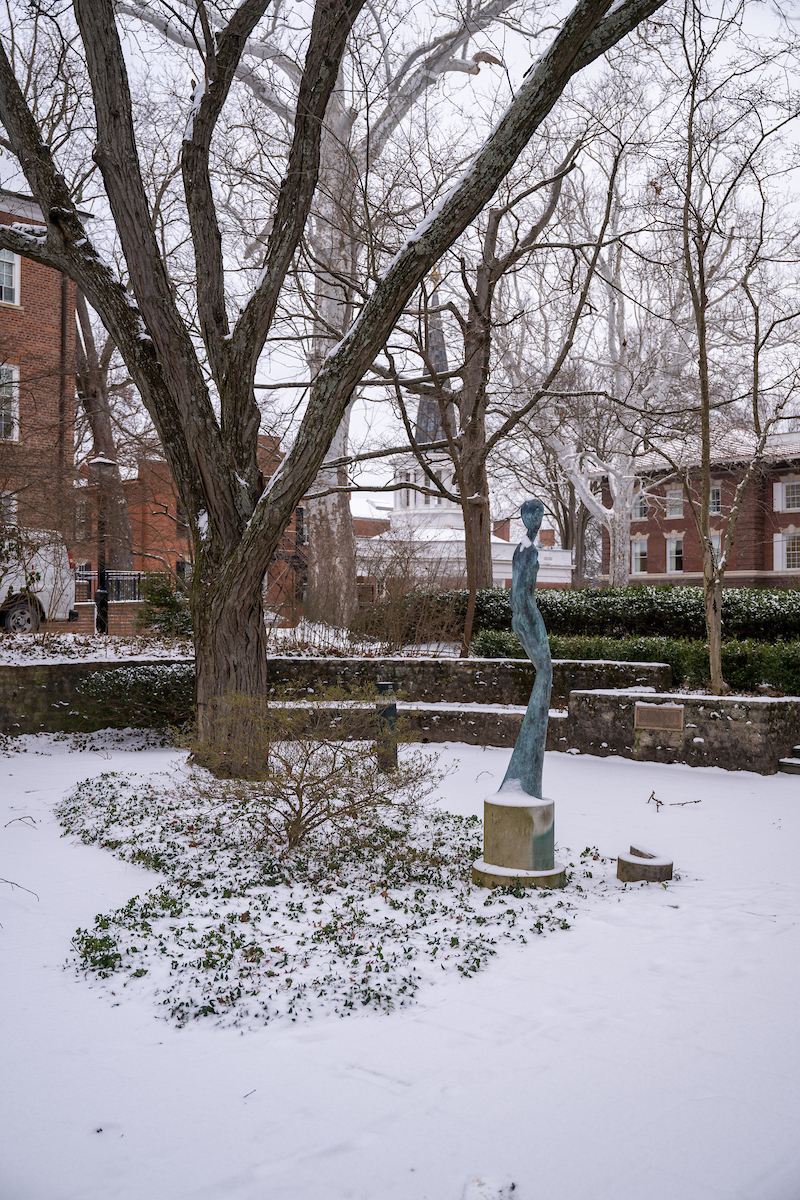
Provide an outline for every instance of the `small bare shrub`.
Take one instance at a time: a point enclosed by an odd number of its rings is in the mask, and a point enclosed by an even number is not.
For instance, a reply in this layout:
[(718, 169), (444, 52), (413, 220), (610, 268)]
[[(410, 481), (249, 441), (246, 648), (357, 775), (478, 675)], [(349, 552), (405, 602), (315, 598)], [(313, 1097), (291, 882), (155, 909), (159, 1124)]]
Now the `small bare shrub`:
[(413, 589), (402, 594), (392, 595), (360, 610), (355, 616), (352, 627), (352, 633), (379, 639), (385, 653), (391, 654), (414, 646), (437, 650), (460, 640), (463, 632), (464, 617), (458, 592), (428, 591)]
[(236, 694), (220, 698), (215, 703), (212, 737), (190, 743), (196, 762), (207, 768), (209, 775), (195, 774), (192, 785), (208, 797), (217, 799), (225, 821), (241, 824), (245, 839), (272, 853), (294, 849), (320, 829), (355, 842), (367, 836), (381, 807), (417, 806), (444, 778), (431, 754), (419, 751), (403, 754), (396, 770), (386, 773), (379, 768), (375, 750), (376, 719), (373, 692), (343, 698), (331, 691), (309, 702), (286, 700), (256, 700)]

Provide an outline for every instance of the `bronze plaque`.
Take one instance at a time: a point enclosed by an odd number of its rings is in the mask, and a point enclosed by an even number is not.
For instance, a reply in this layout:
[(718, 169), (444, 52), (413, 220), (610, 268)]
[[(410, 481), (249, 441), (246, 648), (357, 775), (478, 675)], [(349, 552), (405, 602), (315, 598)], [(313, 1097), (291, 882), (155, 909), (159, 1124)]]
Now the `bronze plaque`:
[(634, 728), (657, 731), (682, 731), (684, 719), (684, 706), (650, 705), (636, 703), (635, 708), (635, 721)]

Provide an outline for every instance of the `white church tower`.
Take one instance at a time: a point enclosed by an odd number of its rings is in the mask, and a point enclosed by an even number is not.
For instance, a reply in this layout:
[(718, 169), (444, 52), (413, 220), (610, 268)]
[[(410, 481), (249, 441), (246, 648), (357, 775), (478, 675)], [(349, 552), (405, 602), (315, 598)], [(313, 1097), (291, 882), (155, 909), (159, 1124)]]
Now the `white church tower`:
[[(393, 523), (400, 520), (408, 527), (421, 530), (460, 530), (463, 542), (464, 521), (460, 504), (441, 496), (426, 495), (411, 488), (400, 488), (394, 494)], [(421, 397), (418, 403), (414, 434), (418, 445), (444, 440), (446, 435), (442, 425), (441, 410), (438, 400), (432, 397)], [(435, 376), (447, 376), (449, 367), (440, 313), (436, 312), (429, 318), (428, 335), (428, 352)], [(407, 482), (430, 487), (430, 482), (414, 456), (397, 460), (394, 483)], [(434, 473), (441, 474), (443, 485), (452, 493), (457, 491), (450, 458), (444, 450), (427, 456)], [(458, 416), (455, 404), (451, 401), (448, 405), (448, 423), (454, 436), (458, 431)], [(432, 307), (439, 308), (438, 290), (433, 290)], [(444, 379), (443, 390), (450, 391), (450, 381)]]

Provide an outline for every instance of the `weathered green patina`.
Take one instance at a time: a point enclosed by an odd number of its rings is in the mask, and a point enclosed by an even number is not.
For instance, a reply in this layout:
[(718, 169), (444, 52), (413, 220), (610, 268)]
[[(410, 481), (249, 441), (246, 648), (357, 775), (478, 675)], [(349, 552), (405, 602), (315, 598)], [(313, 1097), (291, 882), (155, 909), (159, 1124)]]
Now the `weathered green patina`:
[(500, 792), (513, 785), (531, 796), (542, 799), (542, 775), (553, 674), (551, 657), (547, 633), (535, 599), (535, 589), (539, 566), (537, 549), (534, 544), (544, 513), (544, 505), (537, 499), (529, 499), (522, 504), (521, 515), (527, 534), (515, 550), (512, 566), (513, 574), (510, 598), (513, 628), (536, 670), (536, 676), (525, 716)]

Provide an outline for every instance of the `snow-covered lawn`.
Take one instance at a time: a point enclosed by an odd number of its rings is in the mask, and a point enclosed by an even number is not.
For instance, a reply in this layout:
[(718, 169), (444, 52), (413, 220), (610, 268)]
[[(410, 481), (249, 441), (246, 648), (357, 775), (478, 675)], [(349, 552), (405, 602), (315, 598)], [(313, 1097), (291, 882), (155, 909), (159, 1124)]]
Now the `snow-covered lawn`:
[[(557, 801), (557, 841), (576, 855), (590, 845), (611, 856), (635, 841), (674, 857), (679, 881), (624, 890), (608, 864), (574, 900), (572, 927), (519, 943), (502, 943), (482, 971), (468, 979), (451, 970), (428, 976), (410, 1008), (236, 1029), (200, 1019), (180, 1029), (164, 1020), (147, 992), (108, 987), (64, 968), (75, 929), (153, 887), (155, 875), (60, 833), (51, 809), (80, 780), (99, 773), (161, 771), (181, 755), (97, 736), (95, 751), (74, 752), (72, 739), (20, 738), (27, 751), (0, 758), (0, 873), (39, 895), (0, 885), (2, 967), (0, 1197), (15, 1200), (459, 1200), (476, 1178), (515, 1182), (518, 1200), (793, 1200), (800, 1196), (800, 962), (798, 856), (800, 849), (800, 779), (548, 754), (545, 791)], [(445, 746), (443, 762), (460, 761), (441, 788), (443, 806), (458, 814), (475, 814), (503, 777), (509, 750)]]
[(17, 634), (0, 631), (0, 666), (68, 663), (85, 661), (90, 662), (129, 661), (194, 657), (193, 645), (190, 641), (146, 635), (123, 637), (79, 634), (43, 629), (37, 634)]
[[(194, 650), (191, 641), (145, 633), (129, 637), (90, 635), (43, 628), (36, 634), (11, 634), (0, 630), (0, 665), (33, 665), (39, 663), (61, 663), (85, 660), (98, 662), (168, 658), (193, 658)], [(386, 650), (382, 643), (332, 627), (303, 620), (290, 629), (267, 621), (267, 645), (270, 656), (385, 658)], [(458, 657), (460, 644), (447, 642), (408, 644), (399, 654), (393, 651), (389, 657)]]

